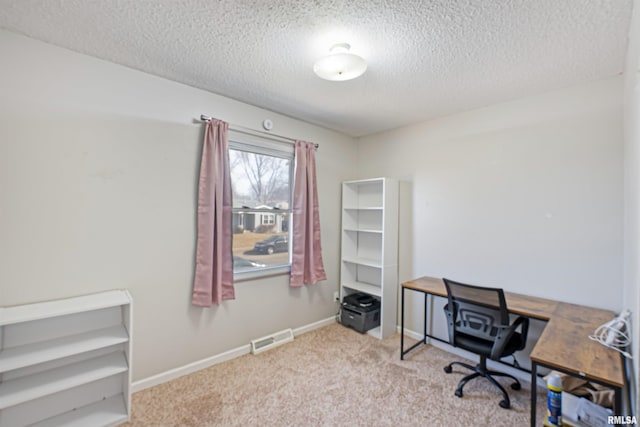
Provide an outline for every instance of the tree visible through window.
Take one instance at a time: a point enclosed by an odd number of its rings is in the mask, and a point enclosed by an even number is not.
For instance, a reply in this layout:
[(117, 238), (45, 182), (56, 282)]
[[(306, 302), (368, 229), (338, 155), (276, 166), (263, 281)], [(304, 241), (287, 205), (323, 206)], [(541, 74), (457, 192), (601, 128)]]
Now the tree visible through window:
[(249, 145), (244, 143), (235, 143), (231, 140), (229, 153), (233, 199), (233, 248), (234, 270), (235, 275), (253, 272), (260, 272), (280, 267), (290, 267), (290, 252), (291, 186), (293, 163), (293, 151), (287, 148), (280, 150)]

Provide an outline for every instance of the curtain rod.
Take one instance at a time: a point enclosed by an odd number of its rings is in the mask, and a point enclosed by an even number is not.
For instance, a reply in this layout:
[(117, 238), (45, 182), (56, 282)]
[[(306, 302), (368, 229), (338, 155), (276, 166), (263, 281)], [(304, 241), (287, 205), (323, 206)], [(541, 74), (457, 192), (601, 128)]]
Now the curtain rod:
[[(233, 124), (230, 124), (230, 129), (242, 132), (246, 132), (257, 133), (274, 137), (277, 137), (288, 141), (295, 144), (296, 140), (295, 139), (272, 133), (259, 130), (257, 130), (242, 126)], [(212, 117), (201, 114), (200, 120), (205, 122), (210, 121)], [(319, 144), (314, 144), (316, 151), (319, 147)]]

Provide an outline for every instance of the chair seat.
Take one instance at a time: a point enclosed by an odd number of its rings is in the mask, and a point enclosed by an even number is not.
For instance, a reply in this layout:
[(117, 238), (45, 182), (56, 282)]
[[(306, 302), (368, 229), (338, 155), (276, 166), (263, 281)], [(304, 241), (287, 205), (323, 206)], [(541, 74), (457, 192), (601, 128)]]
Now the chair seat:
[[(489, 357), (494, 343), (486, 340), (462, 333), (458, 333), (455, 337), (455, 346), (459, 347), (471, 352)], [(506, 356), (512, 354), (519, 349), (523, 347), (523, 338), (521, 333), (514, 333), (505, 347), (502, 353), (502, 356)]]

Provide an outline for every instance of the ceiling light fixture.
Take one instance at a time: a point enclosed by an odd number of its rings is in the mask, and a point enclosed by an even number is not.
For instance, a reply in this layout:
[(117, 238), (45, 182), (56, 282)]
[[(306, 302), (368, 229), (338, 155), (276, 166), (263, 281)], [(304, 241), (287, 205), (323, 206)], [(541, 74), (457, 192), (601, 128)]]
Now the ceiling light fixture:
[(316, 75), (325, 80), (338, 81), (344, 81), (354, 79), (362, 75), (367, 70), (367, 62), (361, 57), (352, 53), (349, 53), (350, 45), (346, 43), (339, 43), (331, 47), (330, 51), (330, 55), (321, 58), (316, 61), (313, 68)]

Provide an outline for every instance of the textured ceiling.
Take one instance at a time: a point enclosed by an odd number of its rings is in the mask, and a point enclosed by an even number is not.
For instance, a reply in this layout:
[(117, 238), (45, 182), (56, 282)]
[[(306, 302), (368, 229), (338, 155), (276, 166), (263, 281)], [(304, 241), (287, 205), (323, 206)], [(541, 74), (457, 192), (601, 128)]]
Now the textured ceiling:
[[(355, 136), (359, 136), (582, 82), (616, 75), (623, 71), (632, 0), (278, 0), (0, 0), (0, 27), (67, 48), (252, 104)], [(336, 42), (350, 42), (353, 52), (365, 58), (370, 66), (363, 77), (347, 82), (328, 82), (314, 76), (312, 64)]]

